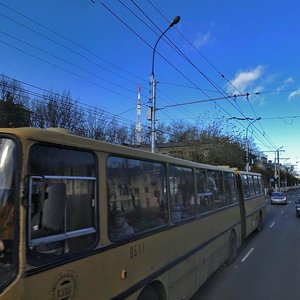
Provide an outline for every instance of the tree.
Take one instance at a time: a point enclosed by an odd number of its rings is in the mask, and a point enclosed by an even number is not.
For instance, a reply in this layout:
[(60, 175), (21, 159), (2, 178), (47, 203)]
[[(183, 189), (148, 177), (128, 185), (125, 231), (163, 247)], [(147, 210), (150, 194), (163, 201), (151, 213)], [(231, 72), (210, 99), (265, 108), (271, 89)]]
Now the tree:
[(136, 145), (138, 144), (137, 133), (136, 127), (133, 123), (128, 129), (128, 134), (127, 141), (128, 139), (128, 144), (132, 145)]
[(112, 119), (110, 123), (109, 122), (106, 128), (106, 136), (105, 140), (108, 142), (118, 144), (129, 144), (128, 135), (129, 135), (128, 128), (125, 126), (120, 126), (116, 120), (114, 119)]
[(227, 137), (218, 137), (212, 145), (213, 145), (208, 153), (205, 163), (211, 164), (222, 165), (226, 165), (237, 168), (241, 170), (245, 168), (245, 163), (243, 159), (244, 155), (244, 151), (238, 143), (232, 141)]
[(168, 140), (168, 127), (165, 123), (161, 122), (160, 121), (156, 127), (156, 138), (157, 144), (166, 143)]
[(45, 128), (54, 127), (70, 129), (70, 130), (79, 135), (84, 135), (84, 114), (78, 105), (77, 101), (73, 100), (70, 93), (65, 91), (62, 94), (51, 92), (44, 94), (42, 100), (36, 100), (36, 103), (33, 107), (32, 124), (36, 127)]
[(94, 108), (87, 113), (85, 117), (85, 126), (84, 124), (85, 130), (85, 136), (91, 138), (98, 140), (105, 140), (106, 134), (105, 132), (108, 122), (105, 118), (104, 113), (103, 111), (98, 112), (100, 111), (98, 109)]
[(24, 89), (19, 82), (18, 82), (3, 75), (0, 78), (0, 127), (19, 127), (30, 126), (30, 112), (28, 108), (29, 97)]
[(17, 104), (23, 105), (24, 107), (28, 107), (29, 102), (29, 98), (28, 94), (21, 84), (17, 81), (18, 80), (12, 79), (4, 75), (0, 75), (0, 99), (3, 100), (9, 100), (14, 103)]
[(169, 131), (169, 140), (173, 142), (180, 142), (193, 141), (197, 139), (199, 130), (198, 131), (197, 127), (189, 123), (182, 121), (173, 121), (167, 128), (168, 133)]
[[(191, 160), (198, 162), (217, 165), (227, 165), (241, 169), (245, 168), (244, 152), (244, 147), (241, 141), (240, 132), (236, 130), (234, 126), (224, 118), (221, 118), (216, 121), (214, 120), (205, 125), (198, 120), (194, 125), (183, 121), (173, 121), (170, 125), (163, 127), (165, 132), (169, 133), (169, 143), (175, 143), (177, 151), (171, 150), (175, 155), (184, 159)], [(162, 136), (162, 139), (167, 136)]]
[(145, 144), (150, 144), (150, 139), (151, 129), (149, 125), (150, 124), (144, 124), (146, 125), (142, 126), (142, 143)]

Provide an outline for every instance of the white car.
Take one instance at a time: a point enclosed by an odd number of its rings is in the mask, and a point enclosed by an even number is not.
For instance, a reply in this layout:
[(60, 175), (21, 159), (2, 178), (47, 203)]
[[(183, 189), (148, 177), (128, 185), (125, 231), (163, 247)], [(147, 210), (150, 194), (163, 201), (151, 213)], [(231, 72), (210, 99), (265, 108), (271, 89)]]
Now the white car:
[(287, 199), (283, 192), (273, 192), (271, 195), (270, 200), (272, 205), (273, 204), (287, 204)]

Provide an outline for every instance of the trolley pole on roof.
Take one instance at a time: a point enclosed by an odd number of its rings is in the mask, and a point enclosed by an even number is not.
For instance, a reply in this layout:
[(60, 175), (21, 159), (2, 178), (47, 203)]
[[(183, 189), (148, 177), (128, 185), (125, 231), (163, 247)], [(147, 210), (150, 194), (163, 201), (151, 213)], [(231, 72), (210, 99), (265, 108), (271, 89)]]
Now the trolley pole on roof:
[(156, 48), (160, 40), (165, 34), (168, 30), (180, 21), (180, 17), (176, 16), (172, 21), (164, 32), (162, 32), (155, 44), (153, 49), (152, 60), (152, 66), (151, 79), (150, 77), (151, 83), (151, 105), (150, 109), (151, 129), (151, 152), (155, 152), (156, 151), (155, 147), (156, 137), (155, 121), (155, 116), (156, 106), (155, 108), (156, 102), (156, 81), (154, 73), (154, 63)]

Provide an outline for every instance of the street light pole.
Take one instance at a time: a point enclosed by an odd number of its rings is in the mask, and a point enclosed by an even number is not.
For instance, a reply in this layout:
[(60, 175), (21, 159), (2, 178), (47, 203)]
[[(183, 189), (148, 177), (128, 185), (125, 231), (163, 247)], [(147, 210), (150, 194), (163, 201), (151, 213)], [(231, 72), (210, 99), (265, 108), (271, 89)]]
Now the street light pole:
[[(273, 151), (261, 151), (264, 152), (270, 152), (275, 153), (274, 168), (274, 177), (275, 181), (274, 183), (275, 191), (277, 191), (278, 189), (278, 180), (279, 178), (279, 191), (280, 189), (280, 159), (282, 159), (283, 158), (279, 158), (279, 152), (282, 151), (284, 152), (286, 150), (280, 150), (285, 146), (281, 146), (281, 147)], [(288, 159), (290, 158), (286, 158), (284, 159)]]
[[(284, 166), (283, 172), (284, 170), (284, 178), (285, 176), (284, 181), (285, 191), (287, 191), (287, 175), (286, 177), (287, 166), (285, 165)], [(279, 159), (284, 160), (284, 164), (286, 164), (285, 163), (286, 161), (290, 159), (291, 158), (281, 158)]]
[(253, 120), (253, 121), (249, 123), (246, 129), (246, 148), (245, 146), (246, 150), (246, 171), (249, 172), (249, 153), (248, 138), (248, 130), (251, 125), (255, 122), (261, 119), (261, 117), (259, 117)]
[(278, 186), (279, 188), (279, 192), (280, 190), (280, 170), (279, 155), (279, 151), (285, 146), (282, 146), (276, 150), (275, 151), (275, 168), (274, 172), (275, 182), (275, 189), (277, 192)]
[(277, 170), (278, 172), (278, 188), (280, 192), (281, 189), (281, 184), (280, 180), (281, 182), (280, 173), (280, 161), (279, 154), (279, 150), (283, 148), (283, 146), (281, 147), (280, 148), (276, 150), (277, 154), (277, 158), (278, 166)]
[(156, 81), (154, 73), (154, 65), (156, 49), (158, 43), (168, 30), (180, 21), (180, 17), (176, 16), (169, 25), (166, 29), (159, 37), (155, 44), (153, 49), (152, 60), (152, 66), (151, 79), (150, 77), (151, 83), (151, 152), (155, 153), (155, 146), (156, 134), (155, 123), (156, 99)]

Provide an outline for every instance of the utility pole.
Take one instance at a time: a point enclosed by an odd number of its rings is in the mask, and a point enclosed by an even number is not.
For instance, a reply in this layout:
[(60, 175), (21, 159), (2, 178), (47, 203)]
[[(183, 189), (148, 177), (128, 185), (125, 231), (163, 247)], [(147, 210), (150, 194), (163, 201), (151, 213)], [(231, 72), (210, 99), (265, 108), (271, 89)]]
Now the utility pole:
[[(278, 172), (278, 188), (279, 192), (281, 190), (280, 175), (280, 160), (279, 155), (280, 149), (284, 148), (283, 147), (283, 146), (279, 148), (276, 150), (277, 156), (278, 169), (277, 167), (278, 171), (277, 169)], [(280, 150), (283, 151), (285, 150)]]
[[(284, 169), (283, 167), (284, 175), (284, 181), (285, 191), (287, 191), (287, 178), (286, 174), (287, 170), (287, 166), (285, 165), (283, 165)], [(281, 158), (279, 159), (284, 160), (284, 163), (291, 158)]]
[(260, 118), (262, 117), (258, 117), (254, 119), (252, 118), (243, 118), (233, 117), (229, 119), (233, 119), (240, 120), (242, 121), (247, 120), (247, 121), (251, 120), (251, 122), (247, 125), (246, 130), (246, 141), (245, 145), (246, 159), (246, 171), (249, 172), (249, 153), (248, 136), (248, 130), (251, 125), (255, 122), (262, 119)]
[(280, 160), (279, 153), (282, 151), (284, 152), (285, 150), (280, 150), (285, 146), (281, 146), (281, 147), (277, 149), (274, 151), (261, 151), (264, 152), (270, 152), (275, 153), (274, 166), (274, 171), (275, 187), (276, 192), (279, 188), (280, 191)]
[(138, 93), (137, 110), (137, 117), (136, 134), (136, 144), (139, 145), (141, 144), (141, 139), (142, 141), (141, 134), (141, 101), (140, 90), (140, 86), (138, 86)]
[(152, 99), (150, 115), (151, 121), (151, 152), (155, 153), (156, 132), (155, 125), (156, 99), (156, 81), (154, 73), (154, 65), (156, 48), (158, 43), (168, 30), (180, 21), (180, 17), (176, 16), (172, 21), (164, 32), (162, 32), (155, 44), (153, 48), (152, 61), (152, 66), (151, 79), (150, 77), (151, 83), (151, 101)]

